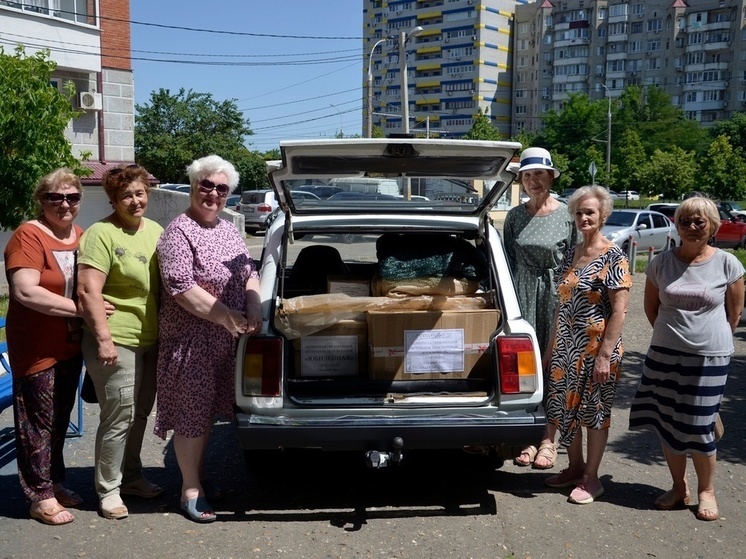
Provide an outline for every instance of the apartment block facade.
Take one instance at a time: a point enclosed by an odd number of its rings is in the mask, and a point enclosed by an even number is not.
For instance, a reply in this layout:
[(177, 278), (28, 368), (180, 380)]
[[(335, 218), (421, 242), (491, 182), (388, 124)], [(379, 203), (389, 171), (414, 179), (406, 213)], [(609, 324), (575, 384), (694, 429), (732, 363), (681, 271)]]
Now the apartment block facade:
[(746, 109), (746, 2), (742, 0), (561, 0), (540, 0), (516, 7), (512, 46), (513, 50), (512, 135), (525, 131), (537, 131), (541, 125), (541, 115), (550, 109), (561, 109), (565, 100), (574, 92), (582, 92), (595, 99), (618, 97), (628, 85), (657, 86), (669, 94), (674, 104), (683, 108), (687, 117), (706, 126)]
[(130, 55), (129, 0), (23, 0), (19, 2), (0, 0), (0, 44), (8, 54), (13, 54), (16, 45), (23, 44), (27, 56), (46, 48), (57, 65), (50, 85), (62, 89), (65, 82), (72, 81), (76, 89), (73, 106), (84, 110), (84, 114), (69, 123), (65, 135), (72, 145), (74, 155), (78, 157), (87, 152), (90, 156), (86, 164), (94, 173), (83, 181), (89, 184), (100, 184), (101, 175), (107, 167), (134, 160), (134, 91)]
[[(365, 109), (363, 131), (368, 134), (368, 121), (388, 134), (404, 132), (402, 113), (409, 112), (409, 132), (437, 137), (460, 137), (470, 130), (474, 116), (480, 108), (507, 139), (511, 132), (511, 104), (512, 96), (511, 39), (512, 23), (516, 6), (527, 2), (501, 0), (364, 0), (363, 45), (366, 61), (363, 66), (364, 80), (371, 84), (365, 91), (372, 109)], [(402, 111), (402, 83), (407, 83), (408, 111)], [(402, 79), (402, 68), (406, 68), (406, 79)], [(402, 55), (407, 64), (402, 65)], [(403, 42), (404, 52), (400, 52)]]

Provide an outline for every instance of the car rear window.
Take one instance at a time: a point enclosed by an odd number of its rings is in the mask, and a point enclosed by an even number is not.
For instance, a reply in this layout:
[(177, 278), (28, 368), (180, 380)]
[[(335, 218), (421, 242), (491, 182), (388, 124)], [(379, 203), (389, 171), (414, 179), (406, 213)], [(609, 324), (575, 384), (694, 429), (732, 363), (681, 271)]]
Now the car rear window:
[(242, 192), (241, 203), (248, 204), (259, 204), (265, 202), (266, 195), (269, 191), (248, 191), (248, 192)]

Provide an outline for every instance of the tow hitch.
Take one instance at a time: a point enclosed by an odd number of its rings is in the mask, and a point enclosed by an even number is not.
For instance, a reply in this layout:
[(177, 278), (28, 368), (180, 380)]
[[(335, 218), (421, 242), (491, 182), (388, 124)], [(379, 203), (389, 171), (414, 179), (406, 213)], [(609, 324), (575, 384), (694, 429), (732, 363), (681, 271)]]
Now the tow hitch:
[(387, 467), (391, 463), (399, 464), (403, 458), (402, 449), (404, 445), (403, 439), (399, 437), (395, 437), (392, 441), (393, 451), (389, 452), (383, 452), (374, 450), (366, 452), (365, 457), (366, 464), (369, 468), (378, 469)]

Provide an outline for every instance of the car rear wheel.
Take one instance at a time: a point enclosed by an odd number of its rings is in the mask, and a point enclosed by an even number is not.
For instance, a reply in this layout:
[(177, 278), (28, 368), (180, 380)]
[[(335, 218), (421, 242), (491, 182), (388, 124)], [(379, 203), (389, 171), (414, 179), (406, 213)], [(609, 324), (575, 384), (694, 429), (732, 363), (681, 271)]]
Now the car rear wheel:
[(668, 244), (668, 250), (673, 250), (676, 246), (675, 240), (673, 239), (669, 239)]
[(742, 237), (737, 247), (736, 247), (737, 249), (742, 248), (746, 248), (746, 235), (743, 236), (745, 237)]

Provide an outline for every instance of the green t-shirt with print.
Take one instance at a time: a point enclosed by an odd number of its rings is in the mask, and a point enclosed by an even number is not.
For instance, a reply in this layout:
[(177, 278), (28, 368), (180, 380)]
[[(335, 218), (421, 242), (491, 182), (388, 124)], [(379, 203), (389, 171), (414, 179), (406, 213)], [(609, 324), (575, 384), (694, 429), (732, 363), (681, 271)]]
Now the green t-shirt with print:
[(145, 223), (143, 228), (137, 232), (124, 230), (107, 220), (97, 222), (87, 229), (81, 238), (78, 262), (92, 267), (108, 275), (102, 290), (104, 299), (114, 305), (117, 311), (107, 320), (113, 342), (119, 345), (134, 347), (143, 347), (155, 344), (158, 339), (158, 302), (160, 279), (156, 250), (156, 244), (163, 230), (157, 222), (143, 218)]

